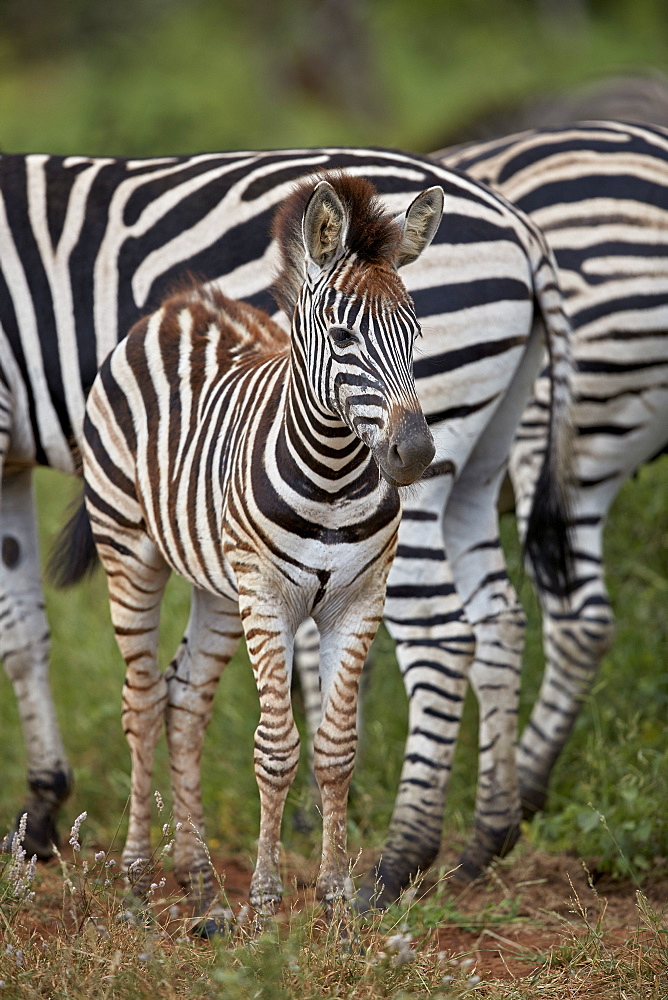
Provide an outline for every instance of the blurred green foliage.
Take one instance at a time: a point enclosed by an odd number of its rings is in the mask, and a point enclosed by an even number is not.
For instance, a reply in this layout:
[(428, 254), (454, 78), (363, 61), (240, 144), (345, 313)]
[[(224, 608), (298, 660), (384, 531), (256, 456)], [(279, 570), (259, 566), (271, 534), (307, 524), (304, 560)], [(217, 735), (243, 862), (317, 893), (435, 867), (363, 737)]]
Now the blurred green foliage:
[(140, 155), (236, 148), (272, 148), (302, 144), (375, 143), (428, 152), (462, 129), (471, 118), (522, 98), (569, 87), (598, 76), (651, 67), (668, 71), (668, 27), (663, 0), (505, 0), (290, 0), (274, 5), (265, 0), (190, 0), (134, 0), (132, 5), (110, 4), (102, 0), (5, 0), (0, 7), (0, 149), (4, 151)]

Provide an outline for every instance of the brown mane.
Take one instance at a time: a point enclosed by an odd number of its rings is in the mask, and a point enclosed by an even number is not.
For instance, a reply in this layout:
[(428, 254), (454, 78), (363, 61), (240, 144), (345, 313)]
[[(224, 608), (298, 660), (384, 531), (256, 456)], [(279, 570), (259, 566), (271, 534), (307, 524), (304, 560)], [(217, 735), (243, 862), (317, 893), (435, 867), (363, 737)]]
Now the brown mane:
[[(182, 333), (179, 318), (181, 312), (185, 310), (191, 318), (190, 336), (192, 343), (193, 368), (202, 374), (205, 366), (204, 358), (210, 342), (215, 344), (217, 363), (221, 372), (227, 371), (232, 364), (241, 360), (286, 354), (289, 350), (290, 336), (265, 312), (241, 300), (231, 299), (215, 286), (205, 285), (187, 275), (178, 284), (175, 290), (161, 304), (160, 338), (163, 352), (173, 357), (175, 365)], [(132, 328), (130, 334), (144, 337), (153, 314), (142, 317)]]
[(374, 187), (368, 180), (338, 171), (325, 172), (321, 171), (302, 180), (276, 212), (272, 228), (272, 236), (277, 240), (280, 260), (280, 270), (273, 287), (273, 292), (279, 306), (291, 318), (304, 277), (304, 250), (302, 236), (302, 220), (307, 203), (317, 183), (325, 179), (332, 185), (348, 213), (349, 223), (346, 239), (346, 250), (365, 265), (394, 265), (401, 234), (399, 227), (382, 205)]

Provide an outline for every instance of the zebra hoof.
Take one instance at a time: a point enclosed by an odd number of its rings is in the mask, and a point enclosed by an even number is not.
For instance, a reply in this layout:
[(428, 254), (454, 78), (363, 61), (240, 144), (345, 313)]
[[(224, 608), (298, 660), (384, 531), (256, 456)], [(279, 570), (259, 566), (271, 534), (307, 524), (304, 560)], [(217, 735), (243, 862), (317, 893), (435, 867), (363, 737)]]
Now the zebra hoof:
[(189, 932), (192, 936), (207, 940), (213, 939), (224, 935), (229, 936), (231, 932), (232, 928), (230, 921), (224, 917), (209, 917), (196, 920), (190, 928)]
[(517, 842), (520, 836), (520, 830), (519, 823), (500, 830), (494, 830), (476, 821), (473, 835), (470, 842), (459, 858), (459, 867), (455, 873), (455, 877), (458, 881), (473, 882), (484, 878), (490, 863), (496, 858), (503, 858), (510, 852)]
[(547, 789), (533, 786), (520, 787), (520, 792), (522, 811), (522, 816), (525, 821), (531, 821), (536, 814), (544, 809), (547, 799)]

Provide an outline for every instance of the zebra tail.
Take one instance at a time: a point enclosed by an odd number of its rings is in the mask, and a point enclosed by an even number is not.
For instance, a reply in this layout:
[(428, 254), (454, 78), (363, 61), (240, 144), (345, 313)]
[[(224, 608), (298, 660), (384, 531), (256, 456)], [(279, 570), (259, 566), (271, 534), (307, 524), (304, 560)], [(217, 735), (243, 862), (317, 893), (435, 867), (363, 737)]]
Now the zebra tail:
[(572, 586), (574, 561), (571, 534), (571, 490), (574, 479), (573, 464), (573, 381), (575, 363), (572, 353), (572, 331), (570, 322), (564, 310), (556, 263), (552, 251), (542, 234), (532, 225), (537, 240), (534, 270), (534, 289), (537, 303), (543, 318), (549, 361), (549, 373), (551, 392), (547, 444), (527, 520), (524, 544), (524, 555), (528, 560), (538, 587), (564, 597)]
[(74, 501), (72, 513), (56, 538), (47, 566), (47, 578), (58, 589), (64, 589), (77, 583), (96, 569), (99, 561), (91, 527), (82, 493), (81, 497)]

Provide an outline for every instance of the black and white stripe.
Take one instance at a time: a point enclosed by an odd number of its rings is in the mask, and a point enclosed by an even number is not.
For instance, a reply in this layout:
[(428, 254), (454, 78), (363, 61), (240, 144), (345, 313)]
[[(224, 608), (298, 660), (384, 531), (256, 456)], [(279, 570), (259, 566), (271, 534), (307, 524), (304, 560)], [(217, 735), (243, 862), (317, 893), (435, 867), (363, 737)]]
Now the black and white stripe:
[[(613, 619), (604, 580), (603, 531), (610, 506), (625, 480), (668, 445), (668, 131), (662, 128), (607, 122), (533, 131), (436, 155), (444, 165), (457, 167), (493, 186), (530, 215), (545, 233), (558, 262), (559, 276), (573, 330), (575, 421), (572, 537), (576, 560), (573, 582), (564, 601), (538, 583), (543, 619), (546, 667), (540, 694), (518, 748), (518, 765), (524, 806), (529, 815), (544, 804), (550, 775), (613, 636)], [(547, 437), (546, 417), (549, 388), (545, 375), (536, 382), (511, 455), (510, 466), (521, 532), (524, 526)]]
[[(226, 294), (264, 308), (272, 305), (268, 283), (276, 253), (268, 229), (275, 206), (287, 195), (295, 178), (319, 168), (337, 167), (372, 180), (390, 212), (401, 212), (410, 198), (427, 187), (440, 184), (446, 195), (446, 216), (431, 246), (404, 274), (424, 331), (416, 364), (422, 406), (433, 429), (437, 450), (433, 478), (424, 486), (433, 507), (418, 514), (438, 526), (441, 509), (456, 482), (461, 505), (480, 512), (472, 540), (468, 539), (469, 521), (452, 516), (453, 536), (448, 548), (458, 556), (465, 600), (475, 596), (478, 617), (490, 622), (489, 649), (500, 651), (505, 676), (518, 675), (521, 645), (516, 598), (506, 578), (492, 514), (496, 483), (541, 357), (543, 339), (533, 318), (543, 316), (554, 361), (553, 447), (546, 463), (548, 495), (568, 458), (569, 344), (550, 252), (539, 232), (518, 211), (476, 181), (415, 156), (374, 149), (334, 149), (229, 154), (137, 161), (29, 156), (0, 158), (3, 227), (0, 254), (4, 282), (0, 303), (4, 422), (1, 430), (4, 496), (13, 488), (21, 502), (2, 506), (2, 535), (15, 540), (20, 557), (0, 568), (3, 658), (10, 675), (35, 691), (45, 689), (48, 645), (36, 559), (26, 541), (33, 518), (27, 475), (17, 472), (40, 462), (71, 472), (76, 462), (70, 447), (80, 441), (85, 397), (104, 358), (140, 314), (154, 309), (186, 269), (214, 282)], [(435, 681), (418, 685), (430, 707), (425, 722), (448, 714), (437, 692), (442, 674), (466, 677), (474, 637), (448, 566), (439, 555), (436, 561), (444, 578), (434, 583), (415, 622), (403, 623), (390, 602), (387, 613), (397, 619), (396, 635), (411, 643), (434, 601), (444, 598), (448, 609), (438, 616), (439, 632), (424, 654), (438, 660)], [(46, 799), (50, 809), (66, 790), (70, 779), (64, 753), (46, 754), (28, 730), (31, 815)], [(517, 826), (520, 808), (514, 773), (514, 715), (509, 711), (498, 738), (505, 746), (504, 810), (492, 804), (487, 812), (504, 812), (503, 829)], [(393, 886), (400, 885), (426, 856), (409, 823), (395, 851)], [(440, 820), (417, 817), (418, 833), (426, 832), (430, 852), (439, 839)], [(510, 618), (514, 632), (512, 643), (494, 636), (499, 606)], [(391, 601), (417, 591), (419, 580), (391, 586)], [(33, 848), (48, 854), (48, 841), (34, 825)], [(34, 635), (45, 636), (38, 656), (34, 649)], [(547, 524), (558, 538), (558, 520)]]

